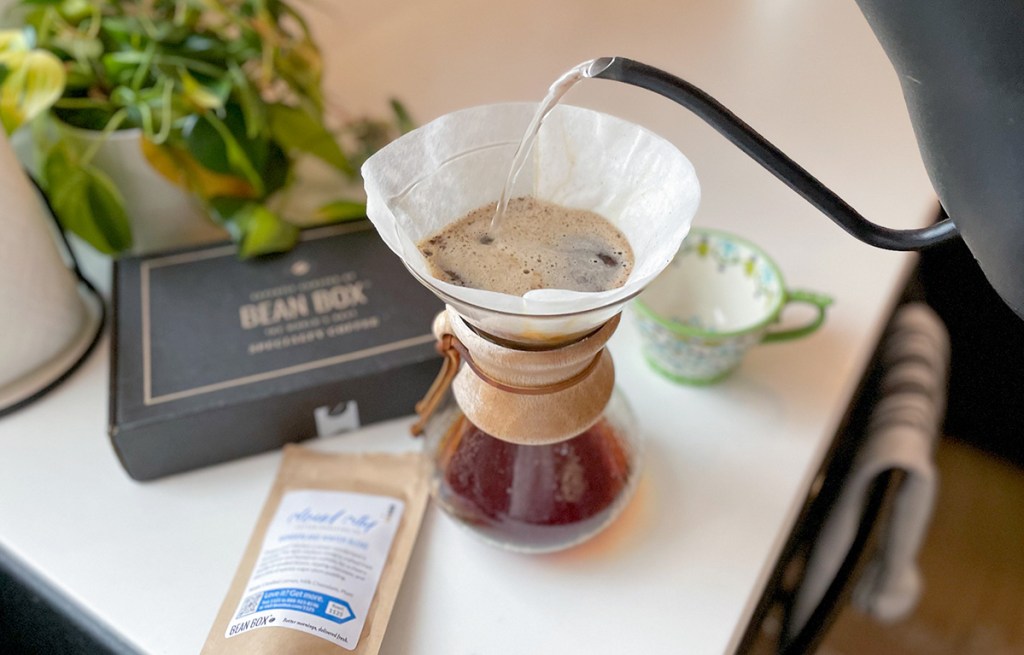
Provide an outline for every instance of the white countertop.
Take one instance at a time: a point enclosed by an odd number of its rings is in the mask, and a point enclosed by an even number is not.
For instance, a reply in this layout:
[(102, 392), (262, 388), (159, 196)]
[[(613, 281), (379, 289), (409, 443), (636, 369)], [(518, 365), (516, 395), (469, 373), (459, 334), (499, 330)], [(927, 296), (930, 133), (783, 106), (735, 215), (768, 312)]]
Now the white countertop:
[[(651, 373), (639, 356), (635, 327), (629, 315), (611, 342), (620, 385), (640, 418), (647, 445), (646, 466), (638, 495), (617, 523), (594, 541), (562, 554), (534, 557), (497, 551), (468, 536), (432, 506), (428, 512), (382, 650), (386, 654), (619, 653), (722, 653), (734, 650), (880, 334), (913, 256), (873, 250), (851, 238), (686, 111), (653, 94), (606, 81), (592, 81), (575, 89), (567, 101), (630, 118), (673, 140), (694, 162), (704, 190), (696, 224), (739, 232), (776, 257), (791, 286), (825, 292), (837, 299), (822, 330), (806, 339), (758, 348), (726, 382), (706, 389), (677, 386)], [(399, 95), (421, 123), (459, 107), (495, 101), (538, 99), (557, 74), (584, 59), (617, 54), (662, 67), (704, 88), (873, 220), (893, 228), (925, 225), (935, 206), (892, 70), (852, 0), (598, 1), (485, 3), (455, 0), (415, 3), (383, 1), (308, 4), (328, 62), (330, 98), (352, 112), (382, 111), (388, 96)], [(0, 422), (0, 545), (145, 653), (197, 653), (227, 589), (280, 460), (277, 452), (140, 485), (123, 473), (106, 438), (108, 348), (105, 340), (82, 369), (52, 395)], [(313, 444), (328, 451), (413, 448), (404, 418)]]

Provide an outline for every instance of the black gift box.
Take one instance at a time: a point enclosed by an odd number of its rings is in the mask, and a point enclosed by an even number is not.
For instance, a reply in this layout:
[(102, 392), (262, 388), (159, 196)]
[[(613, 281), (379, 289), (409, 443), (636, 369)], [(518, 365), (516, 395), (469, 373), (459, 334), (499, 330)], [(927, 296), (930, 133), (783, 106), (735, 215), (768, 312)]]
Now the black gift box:
[(443, 305), (411, 277), (366, 221), (307, 231), (290, 253), (247, 261), (239, 260), (233, 245), (221, 245), (162, 255), (119, 259), (114, 268), (114, 329), (111, 366), (110, 436), (121, 462), (131, 477), (145, 480), (245, 456), (318, 435), (325, 436), (389, 418), (410, 414), (440, 368), (430, 324)]

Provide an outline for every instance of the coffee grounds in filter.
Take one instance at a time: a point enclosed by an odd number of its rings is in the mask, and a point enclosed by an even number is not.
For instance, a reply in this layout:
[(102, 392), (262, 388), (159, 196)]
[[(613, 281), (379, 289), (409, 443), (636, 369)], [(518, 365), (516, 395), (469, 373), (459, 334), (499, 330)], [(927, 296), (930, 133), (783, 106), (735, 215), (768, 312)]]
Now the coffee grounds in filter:
[(532, 197), (521, 197), (511, 201), (498, 233), (489, 233), (494, 206), (492, 202), (475, 210), (417, 244), (435, 278), (457, 285), (506, 293), (520, 296), (532, 290), (548, 288), (595, 292), (624, 286), (633, 267), (634, 256), (626, 237), (607, 220), (594, 212), (564, 207)]

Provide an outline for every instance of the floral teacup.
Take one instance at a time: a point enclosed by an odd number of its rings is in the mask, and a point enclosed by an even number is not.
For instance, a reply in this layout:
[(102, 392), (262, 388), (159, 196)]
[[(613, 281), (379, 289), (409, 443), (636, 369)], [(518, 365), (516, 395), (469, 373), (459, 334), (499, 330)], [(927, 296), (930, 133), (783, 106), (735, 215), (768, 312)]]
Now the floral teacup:
[[(634, 303), (645, 357), (653, 369), (675, 381), (692, 384), (709, 384), (721, 380), (738, 366), (747, 350), (757, 344), (795, 339), (813, 333), (823, 322), (831, 299), (821, 294), (786, 289), (779, 267), (761, 249), (736, 236), (715, 230), (694, 228), (688, 235), (673, 260), (661, 275), (647, 287)], [(807, 303), (816, 309), (814, 317), (806, 325), (785, 329), (773, 329), (783, 310), (789, 303)]]

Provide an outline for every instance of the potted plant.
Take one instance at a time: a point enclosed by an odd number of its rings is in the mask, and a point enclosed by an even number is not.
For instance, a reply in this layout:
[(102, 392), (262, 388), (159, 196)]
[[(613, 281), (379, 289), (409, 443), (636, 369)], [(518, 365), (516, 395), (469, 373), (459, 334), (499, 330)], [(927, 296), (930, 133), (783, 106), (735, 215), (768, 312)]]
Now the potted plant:
[[(279, 200), (294, 180), (297, 161), (315, 157), (343, 179), (357, 180), (360, 160), (408, 126), (408, 116), (396, 102), (394, 119), (386, 121), (363, 120), (343, 126), (340, 140), (327, 128), (321, 84), (321, 56), (302, 17), (286, 0), (22, 0), (18, 8), (21, 18), (20, 47), (52, 53), (65, 73), (60, 91), (46, 115), (31, 126), (36, 162), (34, 169), (63, 226), (106, 254), (130, 250), (140, 222), (164, 210), (164, 225), (189, 211), (173, 207), (164, 190), (170, 185), (188, 191), (191, 203), (235, 238), (242, 257), (284, 250), (295, 243), (298, 228), (281, 213)], [(320, 207), (319, 220), (341, 220), (363, 216), (364, 206), (357, 200), (339, 200)], [(127, 178), (143, 174), (142, 183)]]

